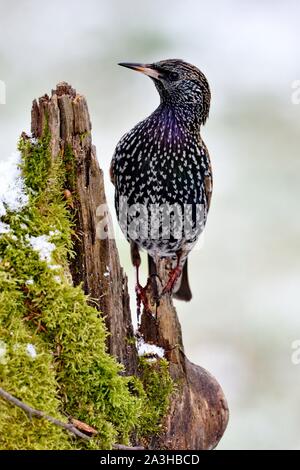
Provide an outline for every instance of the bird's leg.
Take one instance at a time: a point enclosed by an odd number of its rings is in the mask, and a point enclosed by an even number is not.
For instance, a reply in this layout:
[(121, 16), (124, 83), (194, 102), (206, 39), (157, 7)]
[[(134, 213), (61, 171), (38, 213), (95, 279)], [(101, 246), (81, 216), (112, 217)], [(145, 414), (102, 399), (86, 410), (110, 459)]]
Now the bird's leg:
[(145, 309), (145, 310), (149, 310), (149, 306), (147, 296), (147, 290), (148, 284), (144, 287), (141, 286), (139, 278), (139, 270), (141, 263), (141, 257), (140, 257), (138, 245), (134, 242), (132, 242), (131, 245), (131, 254), (132, 264), (135, 266), (136, 270), (136, 287), (135, 287), (137, 303), (137, 319), (139, 324), (139, 320), (141, 311), (141, 305), (142, 303)]
[(141, 304), (143, 304), (145, 310), (149, 312), (149, 305), (147, 295), (148, 281), (145, 287), (142, 287), (139, 281), (139, 266), (136, 266), (136, 286), (135, 291), (136, 289), (137, 307), (137, 316), (138, 322), (139, 324), (139, 320), (141, 311)]
[(149, 276), (146, 288), (150, 286), (151, 297), (150, 300), (152, 306), (155, 307), (155, 320), (157, 320), (158, 310), (158, 308), (160, 304), (160, 296), (159, 294), (157, 280), (162, 284), (162, 282), (158, 274), (157, 273), (153, 273)]
[(175, 267), (171, 270), (169, 274), (169, 278), (162, 292), (162, 295), (169, 293), (171, 294), (177, 281), (179, 278), (182, 272), (181, 260), (182, 254), (183, 253), (179, 252), (177, 254), (177, 263)]
[(148, 285), (150, 286), (151, 290), (151, 305), (155, 305), (155, 317), (157, 320), (157, 310), (159, 305), (160, 299), (159, 291), (158, 286), (158, 280), (161, 286), (162, 285), (162, 281), (157, 271), (157, 260), (152, 256), (148, 254), (148, 268), (149, 272)]

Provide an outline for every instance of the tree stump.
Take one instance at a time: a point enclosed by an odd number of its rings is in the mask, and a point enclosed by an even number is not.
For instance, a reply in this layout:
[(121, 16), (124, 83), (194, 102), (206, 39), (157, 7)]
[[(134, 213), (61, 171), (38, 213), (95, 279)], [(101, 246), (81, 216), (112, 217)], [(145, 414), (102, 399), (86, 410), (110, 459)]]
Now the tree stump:
[[(108, 338), (108, 349), (124, 366), (127, 374), (137, 374), (138, 354), (132, 340), (134, 334), (130, 311), (127, 278), (121, 267), (106, 200), (103, 176), (96, 155), (96, 150), (92, 143), (90, 118), (85, 98), (77, 93), (71, 86), (64, 82), (58, 84), (50, 97), (46, 95), (33, 102), (32, 111), (32, 135), (37, 138), (41, 137), (46, 124), (51, 134), (51, 149), (52, 159), (63, 158), (71, 152), (75, 166), (70, 163), (70, 176), (66, 190), (72, 201), (70, 209), (75, 217), (74, 258), (70, 260), (69, 266), (74, 286), (82, 283), (85, 293), (90, 296), (91, 302), (104, 316), (110, 334)], [(216, 379), (199, 366), (192, 363), (185, 357), (180, 324), (171, 299), (165, 295), (155, 313), (143, 311), (139, 333), (148, 342), (164, 348), (169, 365), (170, 374), (176, 383), (176, 390), (173, 394), (168, 415), (165, 420), (162, 434), (151, 439), (148, 447), (154, 449), (212, 449), (217, 445), (225, 430), (228, 420), (228, 407), (222, 390)], [(162, 261), (159, 274), (164, 281), (167, 277), (167, 268)], [(99, 231), (108, 233), (106, 238), (100, 237)], [(150, 291), (148, 300), (152, 303)]]

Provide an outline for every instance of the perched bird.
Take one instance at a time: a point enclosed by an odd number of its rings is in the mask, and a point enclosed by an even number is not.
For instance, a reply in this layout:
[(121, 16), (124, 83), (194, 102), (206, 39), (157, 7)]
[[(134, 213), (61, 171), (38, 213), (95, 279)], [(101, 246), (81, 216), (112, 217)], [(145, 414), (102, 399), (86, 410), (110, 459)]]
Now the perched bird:
[(148, 251), (149, 275), (154, 275), (161, 258), (170, 258), (172, 267), (167, 283), (162, 289), (162, 294), (168, 293), (179, 299), (189, 301), (192, 296), (188, 280), (187, 257), (204, 228), (210, 204), (212, 192), (212, 173), (209, 154), (200, 134), (200, 128), (208, 119), (211, 95), (208, 81), (202, 72), (194, 66), (181, 60), (173, 59), (149, 64), (122, 63), (118, 65), (141, 72), (152, 79), (160, 96), (160, 104), (154, 112), (122, 137), (117, 146), (112, 160), (110, 172), (112, 181), (115, 186), (115, 205), (118, 219), (122, 229), (131, 245), (132, 262), (136, 268), (137, 278), (136, 289), (139, 301), (146, 302), (143, 288), (139, 283), (140, 249)]

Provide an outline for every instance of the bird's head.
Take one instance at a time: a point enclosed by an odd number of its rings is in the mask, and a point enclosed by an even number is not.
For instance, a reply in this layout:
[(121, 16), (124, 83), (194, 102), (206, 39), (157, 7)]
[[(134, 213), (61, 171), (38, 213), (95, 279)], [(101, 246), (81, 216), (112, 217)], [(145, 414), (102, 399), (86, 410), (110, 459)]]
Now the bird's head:
[(132, 63), (120, 63), (119, 65), (141, 72), (149, 77), (153, 80), (161, 98), (162, 103), (169, 103), (171, 106), (193, 108), (200, 118), (200, 122), (204, 124), (208, 116), (209, 112), (211, 94), (208, 82), (205, 76), (197, 67), (178, 59), (169, 59), (150, 64)]

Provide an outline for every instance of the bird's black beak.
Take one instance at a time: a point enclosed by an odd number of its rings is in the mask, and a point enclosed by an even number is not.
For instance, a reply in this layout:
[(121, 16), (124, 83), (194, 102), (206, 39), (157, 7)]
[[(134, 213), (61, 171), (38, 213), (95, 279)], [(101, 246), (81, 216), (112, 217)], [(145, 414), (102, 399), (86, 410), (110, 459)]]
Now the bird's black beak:
[(142, 73), (151, 77), (152, 78), (158, 79), (162, 78), (158, 71), (153, 68), (152, 64), (129, 63), (128, 63), (119, 63), (118, 65), (132, 69), (136, 71), (142, 72)]

